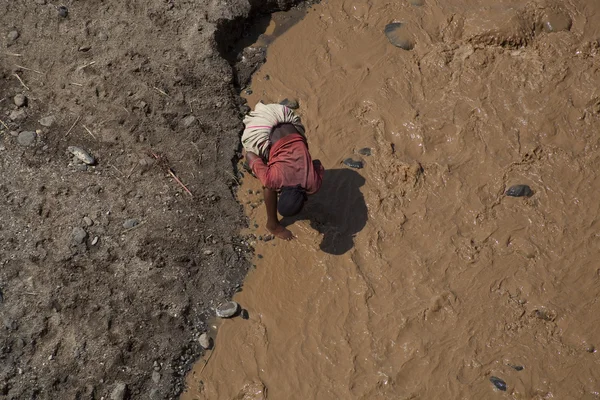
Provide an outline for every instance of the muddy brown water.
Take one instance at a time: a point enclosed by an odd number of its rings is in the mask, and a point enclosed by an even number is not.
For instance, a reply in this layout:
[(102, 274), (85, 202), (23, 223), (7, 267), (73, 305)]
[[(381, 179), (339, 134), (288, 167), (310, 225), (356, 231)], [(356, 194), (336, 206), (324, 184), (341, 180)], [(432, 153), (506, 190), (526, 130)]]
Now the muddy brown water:
[[(595, 399), (600, 398), (599, 323), (600, 266), (599, 207), (600, 191), (600, 59), (598, 52), (600, 5), (596, 0), (563, 2), (506, 0), (482, 3), (468, 0), (392, 2), (329, 0), (311, 10), (304, 19), (271, 44), (266, 64), (255, 74), (249, 104), (297, 97), (313, 157), (321, 159), (327, 170), (322, 190), (311, 198), (301, 217), (286, 222), (297, 237), (293, 242), (256, 241), (257, 263), (236, 299), (249, 313), (250, 318), (225, 320), (218, 327), (216, 346), (207, 364), (202, 359), (188, 379), (189, 389), (183, 399), (550, 399)], [(264, 236), (265, 215), (257, 181), (247, 177), (239, 194), (251, 221), (262, 225), (251, 233)], [(391, 45), (383, 32), (386, 24), (402, 21), (415, 48), (409, 51)], [(527, 198), (506, 197), (503, 193), (513, 184), (528, 184), (534, 195)], [(365, 168), (355, 171), (340, 163), (348, 157), (364, 161)], [(505, 380), (507, 391), (499, 391), (491, 384), (491, 376)], [(363, 147), (372, 148), (372, 156), (356, 154)]]

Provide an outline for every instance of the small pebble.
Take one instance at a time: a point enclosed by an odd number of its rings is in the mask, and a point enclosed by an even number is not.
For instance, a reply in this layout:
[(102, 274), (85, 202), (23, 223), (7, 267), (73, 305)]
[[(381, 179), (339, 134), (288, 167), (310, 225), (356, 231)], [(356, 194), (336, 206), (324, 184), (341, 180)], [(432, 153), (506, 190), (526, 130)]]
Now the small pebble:
[(27, 97), (25, 95), (21, 94), (16, 94), (13, 99), (14, 103), (17, 107), (21, 107), (26, 105), (27, 101)]
[(121, 382), (117, 382), (114, 387), (113, 391), (111, 393), (110, 400), (124, 400), (126, 395), (127, 395), (127, 386), (125, 383)]
[(58, 15), (63, 18), (65, 18), (67, 17), (69, 12), (67, 7), (65, 6), (60, 6), (56, 9), (58, 10)]
[(97, 36), (99, 40), (104, 41), (108, 40), (108, 35), (106, 33), (102, 32), (99, 32)]
[(531, 189), (528, 185), (516, 185), (509, 187), (505, 194), (508, 196), (513, 197), (529, 197), (533, 195), (533, 191)]
[(96, 236), (96, 238), (95, 236), (91, 243), (92, 246), (94, 246), (98, 243), (99, 239), (100, 238)]
[(406, 24), (402, 23), (391, 23), (385, 26), (384, 32), (391, 44), (402, 49), (407, 50), (411, 50), (414, 48), (414, 44), (410, 35), (406, 28)]
[(39, 122), (42, 126), (47, 127), (51, 127), (55, 122), (56, 118), (53, 116), (48, 116), (40, 119)]
[(344, 160), (343, 159), (343, 164), (352, 168), (359, 169), (363, 168), (364, 167), (364, 163), (361, 161), (357, 161), (352, 159), (352, 158), (348, 158)]
[(365, 156), (371, 156), (372, 154), (371, 148), (369, 148), (365, 147), (358, 150), (358, 153)]
[(252, 89), (249, 88), (245, 90), (245, 92), (247, 95), (251, 95), (253, 93)]
[(87, 237), (87, 233), (84, 229), (80, 227), (75, 227), (77, 228), (74, 228), (71, 235), (72, 243), (76, 245), (79, 245), (84, 243)]
[(72, 155), (84, 163), (90, 165), (94, 165), (96, 161), (88, 152), (79, 147), (75, 146), (69, 146), (67, 149)]
[(94, 222), (93, 221), (90, 217), (87, 216), (83, 218), (84, 223), (89, 227), (93, 226)]
[(266, 74), (268, 75), (265, 75), (264, 80), (266, 80), (266, 81), (270, 80), (270, 75)]
[(291, 100), (287, 98), (284, 98), (279, 104), (287, 107), (293, 110), (298, 109), (299, 107), (299, 102), (296, 100)]
[(266, 242), (270, 241), (274, 239), (274, 236), (272, 235), (265, 235), (263, 239), (264, 242)]
[(139, 221), (137, 219), (133, 218), (131, 219), (127, 219), (123, 224), (123, 228), (128, 229), (130, 229), (138, 225), (139, 223)]
[(263, 255), (261, 254), (257, 254), (257, 256), (259, 259), (263, 259)]
[(213, 250), (207, 249), (208, 250), (204, 250), (203, 254), (206, 255), (211, 255), (213, 254)]
[(78, 51), (82, 52), (86, 52), (90, 50), (91, 48), (91, 46), (89, 45), (83, 45), (78, 48)]
[(7, 36), (8, 41), (12, 42), (18, 39), (19, 37), (20, 36), (18, 31), (14, 30), (12, 31), (10, 31)]
[(249, 318), (249, 314), (247, 310), (245, 309), (243, 309), (240, 314), (241, 318), (245, 320), (248, 320)]
[(14, 110), (10, 113), (8, 117), (11, 121), (18, 122), (25, 120), (27, 117), (25, 110), (21, 109), (17, 110)]
[(517, 365), (510, 365), (514, 370), (518, 371), (522, 371), (524, 368), (523, 366)]
[(586, 347), (586, 351), (589, 353), (594, 353), (596, 350), (594, 346), (593, 345), (589, 345)]
[(152, 381), (155, 383), (159, 383), (161, 378), (161, 374), (159, 372), (155, 371), (153, 371), (152, 374)]
[(196, 121), (196, 117), (192, 115), (188, 115), (187, 117), (183, 118), (182, 123), (185, 128), (187, 128), (193, 125)]
[(161, 367), (158, 361), (155, 360), (153, 363), (153, 367), (154, 371), (160, 371), (161, 369)]
[(208, 350), (212, 348), (212, 339), (207, 333), (203, 333), (199, 338), (199, 343), (203, 349), (204, 349)]
[(17, 140), (20, 145), (25, 146), (30, 146), (34, 144), (36, 139), (37, 135), (35, 132), (31, 131), (23, 131), (18, 135)]
[(219, 305), (216, 309), (216, 315), (221, 318), (229, 318), (233, 316), (238, 312), (239, 308), (239, 304), (233, 301), (228, 301), (230, 302), (223, 303)]
[(491, 383), (499, 390), (504, 391), (508, 390), (507, 389), (506, 383), (501, 379), (497, 377), (493, 376), (492, 376), (489, 378)]

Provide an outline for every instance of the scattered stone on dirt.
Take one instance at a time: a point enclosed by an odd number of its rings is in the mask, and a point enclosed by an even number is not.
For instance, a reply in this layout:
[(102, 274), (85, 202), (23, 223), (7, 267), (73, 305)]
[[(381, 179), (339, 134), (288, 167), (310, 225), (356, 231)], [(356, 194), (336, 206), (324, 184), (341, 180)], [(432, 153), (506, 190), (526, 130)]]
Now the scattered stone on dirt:
[(9, 42), (12, 42), (16, 41), (19, 37), (20, 36), (18, 31), (17, 30), (13, 30), (8, 33), (7, 38)]
[(39, 122), (42, 126), (46, 127), (50, 127), (54, 124), (56, 120), (55, 116), (51, 116), (53, 115), (45, 117), (44, 117), (39, 120)]
[(139, 220), (134, 218), (130, 218), (132, 219), (127, 219), (123, 224), (123, 228), (128, 229), (130, 229), (138, 225), (139, 224)]
[(492, 376), (489, 378), (491, 383), (499, 390), (504, 391), (508, 390), (507, 389), (506, 383), (501, 379), (497, 377), (493, 376)]
[(78, 48), (78, 51), (82, 52), (86, 52), (90, 50), (91, 48), (91, 46), (89, 45), (83, 45)]
[(239, 309), (239, 305), (237, 302), (233, 301), (229, 301), (221, 304), (216, 308), (216, 315), (221, 318), (228, 318), (232, 317), (237, 313)]
[(212, 338), (206, 333), (202, 333), (204, 334), (201, 334), (198, 340), (202, 348), (206, 350), (210, 350), (212, 347), (213, 343)]
[(353, 160), (352, 158), (348, 158), (342, 161), (343, 164), (352, 168), (359, 169), (363, 168), (364, 167), (364, 163), (362, 161), (358, 160)]
[(21, 107), (26, 105), (27, 103), (27, 97), (23, 94), (16, 94), (13, 99), (14, 103), (17, 107)]
[(213, 254), (214, 253), (213, 250), (207, 249), (205, 250), (204, 250), (203, 254), (208, 256)]
[(519, 365), (510, 365), (510, 367), (517, 371), (521, 371), (525, 368), (523, 366)]
[(3, 145), (5, 144), (0, 144), (0, 151), (5, 151), (6, 149), (7, 148)]
[(94, 246), (98, 243), (99, 237), (97, 236), (95, 237), (94, 238), (91, 243), (92, 246)]
[(568, 14), (559, 12), (550, 11), (545, 13), (545, 14), (542, 18), (543, 27), (544, 31), (549, 33), (553, 32), (566, 31), (570, 30), (572, 25), (572, 20)]
[(249, 313), (246, 309), (242, 309), (240, 315), (242, 319), (247, 320), (249, 319)]
[(299, 108), (299, 102), (296, 100), (291, 100), (287, 98), (284, 98), (279, 104), (283, 105), (289, 108), (294, 110)]
[(253, 92), (251, 88), (247, 88), (245, 91), (245, 92), (247, 95), (251, 95)]
[(36, 132), (30, 131), (23, 131), (18, 135), (17, 140), (20, 145), (25, 146), (30, 146), (34, 144), (37, 136)]
[(72, 232), (71, 236), (72, 242), (75, 245), (79, 245), (84, 243), (87, 237), (87, 233), (83, 228), (79, 227), (75, 227)]
[(161, 374), (157, 371), (153, 371), (152, 374), (151, 378), (153, 382), (157, 384), (159, 383), (161, 378)]
[(594, 353), (596, 351), (595, 346), (591, 345), (587, 345), (586, 348), (586, 352), (590, 353)]
[(104, 32), (99, 32), (97, 36), (99, 40), (103, 41), (107, 41), (108, 39), (108, 35)]
[(510, 188), (506, 191), (506, 195), (512, 197), (529, 197), (533, 195), (533, 191), (531, 189), (528, 185), (516, 185), (509, 187)]
[(111, 400), (124, 400), (127, 394), (127, 386), (125, 383), (121, 382), (117, 382), (115, 385), (110, 397)]
[(183, 117), (182, 123), (185, 128), (187, 128), (191, 126), (197, 121), (196, 117), (192, 115), (189, 115), (184, 118)]
[(94, 222), (93, 221), (90, 217), (86, 216), (83, 219), (84, 222), (86, 226), (90, 227), (93, 226)]
[(161, 366), (158, 361), (155, 360), (153, 363), (153, 367), (154, 371), (159, 371), (161, 370)]
[(20, 122), (26, 119), (27, 115), (25, 111), (22, 109), (18, 109), (20, 110), (14, 110), (9, 114), (8, 119), (14, 122)]
[(411, 50), (415, 47), (409, 32), (408, 32), (404, 23), (399, 23), (397, 22), (386, 25), (384, 32), (391, 44), (402, 49), (407, 50)]
[(60, 6), (56, 9), (58, 10), (58, 15), (63, 18), (65, 18), (67, 17), (69, 12), (67, 7), (65, 6)]
[(96, 161), (94, 157), (92, 156), (86, 151), (79, 147), (75, 146), (69, 146), (67, 149), (73, 156), (82, 162), (88, 165), (94, 165)]
[(372, 151), (371, 148), (364, 147), (366, 148), (362, 148), (357, 151), (359, 155), (360, 154), (366, 156), (370, 156), (372, 155)]

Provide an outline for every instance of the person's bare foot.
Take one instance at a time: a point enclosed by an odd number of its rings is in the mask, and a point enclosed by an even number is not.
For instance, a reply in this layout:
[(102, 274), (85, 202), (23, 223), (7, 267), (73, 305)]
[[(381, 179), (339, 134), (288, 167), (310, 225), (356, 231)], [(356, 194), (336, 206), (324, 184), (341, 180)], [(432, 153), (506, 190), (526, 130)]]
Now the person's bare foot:
[(274, 224), (267, 224), (266, 228), (270, 233), (279, 238), (285, 240), (291, 240), (295, 237), (294, 236), (290, 231), (278, 223)]

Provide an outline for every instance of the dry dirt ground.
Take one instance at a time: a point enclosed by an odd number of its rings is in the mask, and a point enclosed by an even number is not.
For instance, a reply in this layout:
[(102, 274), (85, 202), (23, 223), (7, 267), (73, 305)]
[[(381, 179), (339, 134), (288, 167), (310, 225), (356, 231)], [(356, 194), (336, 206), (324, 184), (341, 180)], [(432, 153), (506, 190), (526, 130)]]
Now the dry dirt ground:
[[(250, 263), (252, 249), (238, 231), (248, 224), (235, 197), (236, 186), (244, 175), (235, 169), (243, 105), (238, 95), (265, 52), (246, 52), (236, 58), (237, 44), (253, 15), (288, 8), (298, 1), (218, 0), (66, 0), (63, 4), (40, 0), (0, 0), (0, 380), (0, 399), (174, 399), (182, 389), (184, 374), (202, 350), (196, 342), (215, 306), (239, 289)], [(70, 146), (79, 146), (97, 159), (94, 166), (77, 163), (66, 149)], [(171, 173), (178, 177), (193, 195), (188, 194)]]

